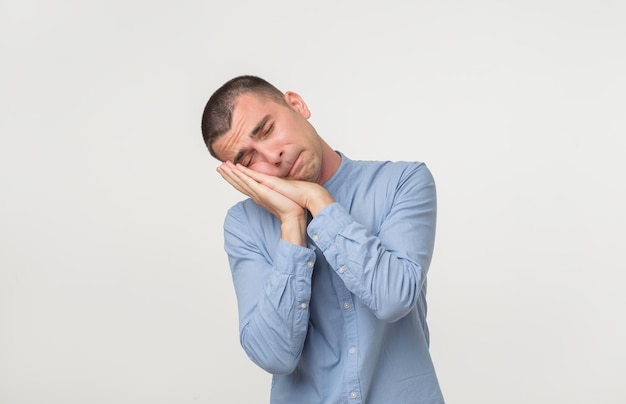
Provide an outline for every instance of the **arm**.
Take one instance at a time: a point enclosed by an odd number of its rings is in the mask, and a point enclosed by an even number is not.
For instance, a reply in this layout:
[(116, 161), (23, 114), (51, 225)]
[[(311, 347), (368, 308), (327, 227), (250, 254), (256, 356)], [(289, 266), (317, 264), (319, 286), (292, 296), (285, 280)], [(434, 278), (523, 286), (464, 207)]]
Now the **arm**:
[(230, 210), (225, 222), (225, 243), (237, 296), (240, 321), (240, 341), (247, 355), (259, 366), (273, 374), (289, 374), (295, 369), (301, 354), (308, 326), (311, 279), (315, 255), (314, 251), (306, 248), (306, 212), (304, 208), (290, 199), (253, 179), (231, 163), (227, 162), (218, 167), (219, 174), (235, 188), (251, 198), (259, 206), (279, 219), (281, 237), (271, 257), (263, 242), (264, 234), (254, 234), (252, 223), (264, 220), (263, 226), (271, 226), (276, 224), (256, 208), (249, 213), (240, 205)]
[(335, 203), (320, 211), (309, 225), (308, 232), (323, 252), (326, 259), (343, 281), (348, 289), (353, 293), (381, 319), (394, 322), (406, 315), (414, 308), (422, 290), (433, 252), (436, 220), (436, 197), (434, 181), (426, 165), (410, 165), (403, 173), (396, 187), (391, 208), (375, 236), (359, 223), (339, 204)]
[(257, 204), (278, 218), (281, 224), (281, 238), (286, 241), (297, 245), (306, 246), (306, 211), (304, 207), (266, 185), (257, 182), (250, 174), (256, 174), (255, 172), (246, 168), (239, 164), (236, 167), (232, 162), (228, 161), (216, 168), (220, 175), (236, 189), (252, 199)]
[(249, 180), (254, 179), (253, 184), (281, 194), (310, 211), (314, 217), (307, 230), (310, 236), (321, 249), (327, 260), (344, 282), (347, 288), (353, 293), (381, 319), (389, 321), (397, 321), (412, 310), (420, 297), (433, 252), (436, 221), (436, 192), (433, 178), (427, 167), (421, 163), (407, 166), (397, 182), (392, 205), (376, 235), (371, 234), (364, 226), (359, 223), (319, 185), (300, 181), (289, 181), (255, 172), (239, 165), (233, 170)]
[(238, 302), (240, 329), (240, 341), (244, 350), (253, 362), (272, 374), (289, 374), (294, 370), (299, 360), (308, 327), (309, 310), (308, 305), (311, 293), (311, 281), (312, 269), (309, 262), (315, 262), (315, 253), (310, 249), (279, 240), (274, 256), (270, 258), (252, 234), (251, 228), (247, 225), (249, 217), (239, 205), (230, 210), (225, 222), (225, 247), (228, 255)]

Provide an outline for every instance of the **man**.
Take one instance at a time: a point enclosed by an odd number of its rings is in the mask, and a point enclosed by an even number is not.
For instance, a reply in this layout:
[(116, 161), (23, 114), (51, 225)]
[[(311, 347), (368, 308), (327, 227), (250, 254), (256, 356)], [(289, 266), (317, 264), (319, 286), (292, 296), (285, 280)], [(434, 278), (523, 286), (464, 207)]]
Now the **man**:
[(283, 93), (267, 82), (255, 76), (241, 76), (228, 81), (211, 96), (204, 111), (202, 125), (204, 139), (211, 154), (223, 163), (216, 170), (232, 186), (250, 198), (229, 209), (224, 225), (225, 243), (237, 296), (240, 321), (240, 341), (246, 353), (258, 365), (273, 375), (271, 402), (295, 404), (346, 403), (389, 404), (444, 403), (428, 349), (429, 337), (426, 321), (426, 276), (434, 244), (436, 208), (435, 187), (431, 174), (423, 163), (353, 161), (330, 147), (317, 133), (308, 120), (310, 112), (302, 97), (293, 92)]

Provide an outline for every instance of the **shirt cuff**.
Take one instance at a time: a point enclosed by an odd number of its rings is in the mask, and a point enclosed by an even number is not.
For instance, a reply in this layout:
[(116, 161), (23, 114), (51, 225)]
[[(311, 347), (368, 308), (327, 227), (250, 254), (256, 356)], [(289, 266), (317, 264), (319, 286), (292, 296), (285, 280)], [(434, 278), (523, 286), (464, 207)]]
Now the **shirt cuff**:
[(352, 217), (343, 206), (335, 202), (321, 209), (316, 216), (312, 219), (307, 228), (307, 232), (310, 237), (322, 251), (326, 250), (333, 244), (336, 237), (342, 230), (354, 221)]
[(313, 268), (315, 263), (316, 255), (313, 249), (311, 249), (290, 243), (282, 239), (280, 239), (273, 262), (273, 266), (277, 271), (294, 275), (298, 277), (304, 277), (309, 278), (312, 276)]

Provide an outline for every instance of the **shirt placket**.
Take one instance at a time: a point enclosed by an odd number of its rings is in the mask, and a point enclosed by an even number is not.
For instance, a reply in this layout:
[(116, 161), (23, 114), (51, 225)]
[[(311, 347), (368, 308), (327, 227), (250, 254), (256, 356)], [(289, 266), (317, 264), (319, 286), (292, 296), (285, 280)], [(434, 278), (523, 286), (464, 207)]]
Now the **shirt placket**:
[(332, 279), (337, 293), (338, 303), (344, 319), (345, 329), (345, 349), (348, 351), (344, 353), (347, 357), (344, 378), (344, 393), (347, 398), (347, 403), (354, 404), (362, 403), (362, 398), (359, 377), (359, 351), (357, 321), (353, 296), (338, 276), (333, 276)]

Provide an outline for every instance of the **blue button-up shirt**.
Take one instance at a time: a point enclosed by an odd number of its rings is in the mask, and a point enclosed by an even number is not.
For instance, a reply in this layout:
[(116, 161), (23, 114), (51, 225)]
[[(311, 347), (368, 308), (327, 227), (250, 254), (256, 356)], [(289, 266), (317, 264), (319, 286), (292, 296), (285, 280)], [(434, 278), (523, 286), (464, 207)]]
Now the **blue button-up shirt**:
[(271, 403), (290, 404), (355, 403), (379, 404), (444, 403), (429, 352), (429, 335), (426, 320), (426, 276), (434, 245), (436, 210), (435, 184), (429, 171), (423, 163), (353, 161), (342, 155), (342, 161), (338, 170), (324, 185), (336, 202), (324, 208), (307, 224), (308, 247), (293, 245), (281, 239), (280, 224), (276, 217), (248, 199), (237, 204), (229, 210), (225, 222), (225, 248), (228, 255), (238, 302), (241, 344), (249, 357), (259, 366), (273, 374)]

